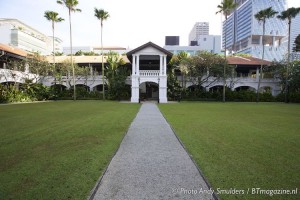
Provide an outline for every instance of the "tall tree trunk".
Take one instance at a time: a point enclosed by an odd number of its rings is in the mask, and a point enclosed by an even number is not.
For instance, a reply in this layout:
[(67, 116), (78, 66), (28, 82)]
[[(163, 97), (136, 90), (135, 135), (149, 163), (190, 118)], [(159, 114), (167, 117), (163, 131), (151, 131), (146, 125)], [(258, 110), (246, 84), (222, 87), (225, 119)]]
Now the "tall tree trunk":
[(56, 77), (55, 72), (56, 74), (55, 58), (55, 54), (54, 41), (54, 21), (52, 21), (52, 25), (53, 39), (53, 45), (52, 43), (53, 47), (53, 64), (54, 70), (53, 68), (54, 72), (53, 75), (54, 73), (54, 83), (56, 86)]
[(288, 24), (289, 28), (288, 33), (288, 60), (287, 58), (288, 62), (286, 68), (286, 73), (285, 88), (285, 103), (288, 103), (289, 101), (288, 95), (289, 91), (289, 83), (288, 79), (289, 77), (289, 73), (290, 57), (290, 42), (291, 26), (291, 19), (289, 19)]
[(71, 18), (71, 11), (69, 8), (69, 17), (70, 33), (70, 46), (71, 50), (70, 48), (71, 54), (71, 65), (72, 69), (73, 83), (73, 88), (74, 94), (73, 92), (74, 98), (74, 102), (76, 99), (76, 93), (75, 78), (75, 71), (73, 63), (73, 58), (72, 43), (72, 33)]
[(225, 46), (224, 51), (225, 61), (223, 69), (223, 102), (227, 101), (226, 100), (226, 96), (225, 98), (226, 92), (225, 93), (226, 85), (226, 69), (227, 55), (226, 51), (227, 45), (227, 35), (226, 31), (227, 23), (227, 13), (225, 16), (225, 33), (224, 35), (225, 39), (224, 37), (225, 42)]
[(104, 62), (103, 47), (103, 42), (102, 38), (103, 30), (103, 24), (101, 20), (101, 48), (102, 62), (102, 74), (103, 88), (103, 100), (105, 100), (105, 88), (104, 73)]
[(260, 69), (258, 76), (259, 79), (258, 80), (257, 92), (256, 101), (258, 104), (259, 100), (259, 91), (261, 82), (263, 67), (264, 55), (265, 47), (264, 43), (265, 31), (265, 19), (263, 22), (263, 29), (262, 44), (263, 49), (262, 54), (262, 59)]

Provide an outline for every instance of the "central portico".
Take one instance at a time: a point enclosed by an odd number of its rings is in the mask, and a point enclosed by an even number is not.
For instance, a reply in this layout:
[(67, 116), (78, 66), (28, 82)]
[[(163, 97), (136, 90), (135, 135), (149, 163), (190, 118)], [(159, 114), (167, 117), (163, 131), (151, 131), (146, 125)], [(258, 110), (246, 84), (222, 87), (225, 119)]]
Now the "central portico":
[[(172, 57), (172, 53), (151, 42), (149, 42), (127, 53), (127, 58), (131, 61), (132, 65), (131, 86), (131, 102), (136, 102), (136, 103), (140, 102), (141, 97), (140, 91), (148, 87), (147, 94), (149, 94), (149, 92), (153, 93), (153, 97), (157, 95), (159, 103), (167, 103), (167, 64)], [(158, 91), (149, 90), (149, 88), (156, 88), (154, 87), (150, 87), (151, 85), (154, 86), (156, 83), (158, 87)]]

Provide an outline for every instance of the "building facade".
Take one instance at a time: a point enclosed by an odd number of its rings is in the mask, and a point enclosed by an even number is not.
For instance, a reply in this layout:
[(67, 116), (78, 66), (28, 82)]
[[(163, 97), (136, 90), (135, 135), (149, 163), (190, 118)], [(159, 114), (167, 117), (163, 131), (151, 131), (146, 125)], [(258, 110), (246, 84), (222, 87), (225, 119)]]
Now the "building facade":
[(53, 50), (53, 38), (56, 51), (57, 50), (62, 50), (61, 45), (62, 41), (58, 38), (49, 37), (37, 30), (31, 27), (16, 19), (12, 19), (0, 18), (0, 43), (12, 46), (13, 47), (19, 48), (28, 52), (37, 52), (43, 55), (50, 55)]
[(215, 35), (201, 35), (198, 37), (198, 41), (196, 41), (197, 45), (188, 46), (170, 45), (165, 45), (164, 48), (174, 54), (177, 54), (181, 52), (185, 52), (189, 54), (190, 55), (194, 55), (201, 51), (206, 51), (211, 53), (220, 54), (221, 52), (221, 36)]
[(193, 41), (198, 41), (200, 36), (203, 35), (209, 35), (209, 22), (196, 22), (194, 26), (190, 32), (188, 42), (190, 43), (187, 45), (191, 45), (195, 42)]
[[(243, 0), (235, 0), (236, 3), (238, 3), (238, 7), (232, 12), (228, 18), (228, 20), (223, 22), (223, 32), (222, 39), (223, 37), (222, 45), (224, 49), (225, 43), (224, 39), (226, 34), (227, 41), (226, 44), (226, 49), (231, 53), (242, 53), (249, 54), (255, 57), (260, 58), (262, 57), (262, 47), (263, 25), (255, 19), (254, 15), (261, 10), (271, 7), (276, 11), (280, 13), (286, 9), (286, 0)], [(272, 18), (266, 20), (266, 26), (264, 43), (265, 45), (265, 59), (270, 61), (277, 60), (282, 60), (284, 57), (286, 48), (283, 44), (284, 38), (287, 34), (287, 23), (275, 17)]]
[[(167, 72), (168, 64), (173, 54), (153, 43), (149, 42), (133, 50), (122, 56), (130, 72), (130, 76), (128, 76), (124, 84), (131, 88), (131, 102), (139, 102), (145, 99), (152, 100), (156, 100), (161, 103), (168, 103), (167, 94)], [(37, 80), (47, 86), (60, 85), (65, 88), (71, 88), (74, 84), (86, 87), (90, 91), (101, 91), (103, 85), (106, 81), (105, 77), (101, 74), (101, 68), (102, 62), (107, 66), (107, 58), (105, 55), (103, 62), (101, 56), (73, 56), (74, 62), (80, 66), (90, 68), (90, 73), (83, 76), (76, 76), (74, 83), (71, 74), (63, 75), (60, 80), (56, 80), (52, 75), (41, 77), (38, 75), (30, 73), (30, 66), (26, 67), (24, 72), (11, 70), (6, 67), (7, 59), (26, 59), (26, 53), (7, 46), (0, 45), (0, 76), (0, 84), (5, 84), (13, 82), (24, 83), (26, 79), (30, 79)], [(229, 65), (235, 66), (232, 70), (232, 76), (226, 80), (226, 87), (232, 90), (251, 90), (256, 91), (258, 86), (259, 69), (262, 62), (261, 59), (250, 57), (244, 57), (232, 56), (227, 58)], [(267, 74), (262, 75), (259, 91), (268, 91), (275, 95), (279, 94), (281, 90), (280, 81)], [(223, 80), (216, 77), (211, 77), (206, 82), (201, 85), (206, 91), (222, 90), (223, 85)], [(191, 76), (186, 81), (185, 86), (189, 89), (193, 90), (193, 88), (198, 87)], [(64, 63), (68, 60), (70, 60), (70, 56), (56, 56), (56, 65)], [(53, 62), (52, 56), (48, 56), (47, 59), (49, 63)], [(180, 81), (184, 80), (179, 72), (177, 79)], [(270, 65), (269, 61), (263, 61), (264, 65)]]
[(221, 36), (219, 35), (200, 35), (198, 41), (197, 40), (198, 45), (202, 51), (203, 50), (213, 53), (220, 54), (221, 52)]

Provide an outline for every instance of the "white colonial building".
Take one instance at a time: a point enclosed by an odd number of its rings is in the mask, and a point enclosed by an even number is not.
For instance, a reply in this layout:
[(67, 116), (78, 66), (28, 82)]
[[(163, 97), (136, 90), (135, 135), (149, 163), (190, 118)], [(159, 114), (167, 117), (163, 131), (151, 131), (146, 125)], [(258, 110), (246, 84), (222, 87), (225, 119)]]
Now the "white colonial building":
[[(126, 80), (124, 84), (131, 89), (130, 101), (136, 103), (145, 100), (155, 100), (161, 103), (167, 103), (167, 70), (168, 64), (173, 54), (157, 45), (151, 42), (149, 42), (139, 47), (132, 50), (122, 57), (131, 74)], [(40, 82), (47, 86), (60, 85), (65, 88), (71, 88), (74, 84), (71, 75), (61, 77), (60, 81), (55, 80), (52, 76), (43, 77), (30, 73), (30, 67), (25, 69), (23, 72), (12, 70), (12, 61), (16, 59), (26, 60), (27, 52), (6, 45), (0, 44), (0, 84), (18, 83), (22, 84), (27, 79), (31, 79), (35, 82)], [(233, 77), (226, 81), (226, 86), (232, 90), (250, 90), (257, 91), (259, 70), (262, 60), (252, 57), (242, 57), (234, 56), (227, 58), (229, 65), (234, 66), (232, 73)], [(75, 86), (83, 86), (89, 91), (102, 91), (103, 84), (106, 84), (106, 79), (101, 72), (102, 60), (101, 56), (73, 56), (73, 62), (77, 64), (81, 67), (89, 67), (90, 71), (88, 75), (75, 77)], [(281, 89), (279, 80), (263, 73), (259, 90), (262, 91), (268, 91), (275, 95), (279, 94)], [(207, 91), (221, 90), (223, 86), (223, 81), (212, 77), (200, 86)], [(58, 65), (70, 60), (70, 56), (57, 56), (55, 60)], [(187, 81), (185, 86), (193, 92), (193, 88), (199, 87), (192, 79)], [(180, 72), (176, 74), (179, 81), (183, 80)], [(107, 66), (107, 56), (104, 56), (103, 63)], [(49, 64), (53, 61), (52, 56), (47, 57)], [(264, 61), (263, 65), (271, 65), (270, 61)]]
[(146, 98), (154, 98), (158, 97), (158, 101), (161, 103), (167, 103), (167, 64), (172, 57), (173, 54), (157, 45), (151, 42), (149, 42), (141, 46), (128, 52), (127, 55), (132, 64), (131, 88), (131, 102), (139, 102), (144, 97), (139, 94), (144, 93)]

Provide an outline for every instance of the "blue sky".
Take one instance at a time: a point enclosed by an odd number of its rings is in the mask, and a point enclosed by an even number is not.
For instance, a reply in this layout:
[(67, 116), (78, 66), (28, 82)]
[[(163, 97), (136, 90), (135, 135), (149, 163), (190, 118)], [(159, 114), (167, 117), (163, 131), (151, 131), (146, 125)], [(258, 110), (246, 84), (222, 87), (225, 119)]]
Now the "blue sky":
[[(220, 14), (216, 15), (217, 6), (222, 0), (188, 0), (184, 1), (174, 0), (99, 0), (79, 0), (79, 4), (78, 8), (82, 9), (82, 13), (72, 13), (73, 37), (73, 46), (96, 46), (100, 45), (100, 23), (94, 16), (94, 7), (102, 8), (109, 12), (111, 17), (104, 23), (104, 46), (118, 46), (134, 48), (147, 42), (151, 41), (161, 46), (164, 46), (164, 39), (166, 35), (179, 35), (181, 45), (187, 45), (188, 35), (195, 22), (209, 21), (210, 25), (210, 34), (221, 34), (221, 22), (222, 18)], [(56, 0), (0, 0), (0, 18), (15, 18), (47, 35), (52, 35), (51, 24), (43, 17), (46, 10), (57, 11), (66, 21), (56, 24), (56, 36), (63, 40), (63, 46), (69, 46), (69, 40), (68, 13), (66, 8), (56, 3)], [(289, 7), (300, 7), (300, 0), (288, 0)]]

